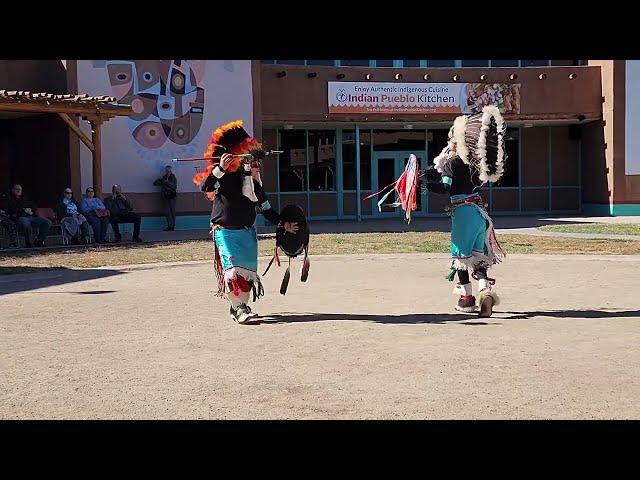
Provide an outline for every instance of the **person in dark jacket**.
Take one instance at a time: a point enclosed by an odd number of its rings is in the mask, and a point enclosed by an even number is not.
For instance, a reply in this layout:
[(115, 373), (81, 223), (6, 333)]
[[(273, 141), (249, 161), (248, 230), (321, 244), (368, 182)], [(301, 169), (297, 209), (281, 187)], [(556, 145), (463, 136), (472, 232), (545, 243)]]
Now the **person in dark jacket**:
[(134, 229), (132, 239), (133, 242), (142, 242), (140, 235), (141, 216), (134, 212), (131, 203), (122, 192), (122, 187), (116, 183), (112, 188), (112, 193), (111, 197), (106, 199), (104, 203), (107, 208), (110, 212), (110, 222), (115, 235), (115, 242), (120, 242), (122, 238), (119, 228), (119, 223), (133, 223)]
[[(37, 205), (27, 197), (22, 194), (23, 190), (21, 184), (14, 184), (6, 204), (6, 213), (14, 220), (25, 237), (26, 247), (33, 247), (34, 245), (38, 247), (44, 247), (46, 238), (48, 234), (51, 224), (50, 220), (36, 215)], [(37, 232), (37, 237), (34, 243), (32, 240), (35, 229)]]
[(175, 229), (176, 211), (177, 181), (176, 175), (172, 173), (172, 167), (167, 165), (163, 176), (154, 181), (153, 186), (161, 186), (161, 193), (164, 210), (167, 221), (167, 226), (163, 231), (172, 231)]

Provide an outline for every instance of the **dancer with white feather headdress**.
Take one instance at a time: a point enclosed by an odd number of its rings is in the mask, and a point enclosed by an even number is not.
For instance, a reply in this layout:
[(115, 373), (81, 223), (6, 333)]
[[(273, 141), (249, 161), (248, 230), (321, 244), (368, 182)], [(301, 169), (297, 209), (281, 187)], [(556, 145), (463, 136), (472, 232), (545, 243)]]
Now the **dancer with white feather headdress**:
[[(493, 290), (495, 280), (487, 277), (487, 270), (506, 256), (496, 239), (493, 223), (478, 192), (479, 188), (488, 182), (497, 182), (503, 174), (506, 157), (504, 148), (505, 124), (497, 106), (486, 106), (479, 114), (457, 117), (450, 130), (448, 144), (434, 160), (435, 168), (427, 171), (427, 190), (450, 195), (451, 204), (450, 213), (452, 219), (451, 242), (452, 263), (447, 278), (452, 282), (457, 274), (459, 280), (453, 292), (460, 295), (456, 310), (472, 313), (478, 309), (481, 317), (491, 316), (494, 306), (498, 304), (498, 297)], [(469, 275), (469, 270), (478, 283), (478, 299), (474, 297)]]

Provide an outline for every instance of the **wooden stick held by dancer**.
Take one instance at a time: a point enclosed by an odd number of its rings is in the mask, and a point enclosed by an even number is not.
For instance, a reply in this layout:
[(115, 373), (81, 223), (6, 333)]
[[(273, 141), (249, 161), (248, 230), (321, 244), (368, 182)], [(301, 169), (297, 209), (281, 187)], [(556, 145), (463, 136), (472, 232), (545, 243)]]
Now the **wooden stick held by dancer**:
[[(219, 160), (222, 156), (214, 156), (212, 157), (194, 157), (176, 158), (172, 159), (172, 162), (202, 161), (209, 160)], [(254, 158), (259, 156), (254, 153), (246, 153), (242, 154), (236, 154), (232, 155), (233, 157), (244, 158)], [(270, 151), (263, 152), (263, 155), (266, 156), (283, 153), (283, 151), (270, 150)]]

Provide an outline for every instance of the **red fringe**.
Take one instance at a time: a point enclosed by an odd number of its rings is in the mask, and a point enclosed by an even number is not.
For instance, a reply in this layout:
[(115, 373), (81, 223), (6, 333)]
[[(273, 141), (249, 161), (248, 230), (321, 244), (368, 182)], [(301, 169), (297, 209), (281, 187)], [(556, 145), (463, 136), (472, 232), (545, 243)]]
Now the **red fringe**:
[(234, 279), (232, 279), (229, 283), (234, 296), (238, 296), (242, 292), (249, 292), (251, 289), (251, 284), (247, 280), (240, 276), (239, 276)]

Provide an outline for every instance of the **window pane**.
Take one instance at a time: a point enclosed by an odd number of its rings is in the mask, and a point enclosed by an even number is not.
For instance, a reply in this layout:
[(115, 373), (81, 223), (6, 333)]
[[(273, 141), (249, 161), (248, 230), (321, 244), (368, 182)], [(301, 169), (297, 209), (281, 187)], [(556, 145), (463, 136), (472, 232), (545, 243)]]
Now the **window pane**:
[(393, 65), (393, 60), (376, 60), (376, 66), (379, 67), (392, 67)]
[(375, 130), (373, 133), (374, 151), (415, 151), (419, 152), (425, 150), (426, 131), (422, 130)]
[(307, 60), (307, 65), (317, 65), (334, 66), (335, 62), (335, 60)]
[(306, 61), (302, 60), (276, 60), (277, 65), (278, 64), (295, 65), (304, 65)]
[(403, 66), (406, 67), (419, 67), (420, 65), (420, 60), (403, 60)]
[(430, 67), (454, 67), (455, 65), (455, 61), (453, 60), (428, 60), (426, 64)]
[(505, 164), (505, 169), (503, 175), (498, 183), (493, 185), (497, 187), (519, 187), (519, 129), (515, 128), (508, 128), (505, 140), (505, 152), (507, 156)]
[[(356, 190), (356, 155), (355, 130), (343, 130), (343, 143), (342, 147), (343, 167), (343, 190)], [(361, 190), (369, 190), (371, 187), (371, 152), (370, 143), (371, 135), (369, 130), (360, 130), (360, 161)]]
[(275, 60), (261, 60), (261, 63), (264, 64), (274, 64), (275, 62)]
[(428, 152), (428, 165), (433, 165), (433, 159), (444, 149), (448, 142), (448, 137), (449, 129), (444, 128), (442, 129), (429, 129), (431, 136), (431, 140), (429, 141)]
[(355, 166), (356, 158), (355, 130), (343, 130), (342, 137), (342, 147), (343, 169), (343, 190), (356, 190), (356, 170)]
[(489, 61), (487, 60), (462, 60), (461, 64), (463, 68), (464, 67), (488, 67), (489, 65)]
[(521, 65), (522, 67), (543, 66), (549, 66), (549, 60), (521, 60)]
[(341, 60), (341, 66), (369, 66), (369, 60)]
[(309, 149), (308, 147), (309, 169), (309, 187), (310, 191), (332, 191), (336, 190), (335, 185), (336, 160), (335, 149), (335, 130), (310, 130), (308, 137)]
[(517, 60), (491, 60), (491, 66), (494, 67), (515, 67), (519, 66), (519, 61)]
[(307, 180), (306, 175), (306, 134), (305, 130), (280, 130), (280, 148), (283, 152), (279, 157), (279, 161), (280, 169), (279, 173), (280, 185), (280, 191), (306, 191)]

